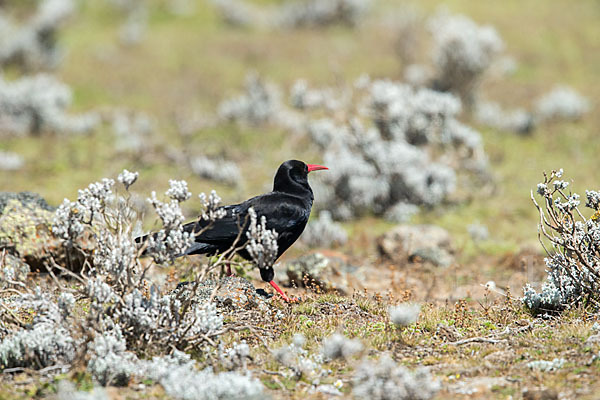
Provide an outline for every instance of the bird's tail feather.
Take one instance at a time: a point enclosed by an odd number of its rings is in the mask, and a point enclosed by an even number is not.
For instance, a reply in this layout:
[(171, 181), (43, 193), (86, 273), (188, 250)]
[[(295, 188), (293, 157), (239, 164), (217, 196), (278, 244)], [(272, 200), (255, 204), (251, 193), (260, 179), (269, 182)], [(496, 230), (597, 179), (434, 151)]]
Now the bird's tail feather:
[(203, 254), (205, 254), (213, 251), (214, 250), (214, 246), (205, 243), (193, 242), (186, 250), (182, 255)]

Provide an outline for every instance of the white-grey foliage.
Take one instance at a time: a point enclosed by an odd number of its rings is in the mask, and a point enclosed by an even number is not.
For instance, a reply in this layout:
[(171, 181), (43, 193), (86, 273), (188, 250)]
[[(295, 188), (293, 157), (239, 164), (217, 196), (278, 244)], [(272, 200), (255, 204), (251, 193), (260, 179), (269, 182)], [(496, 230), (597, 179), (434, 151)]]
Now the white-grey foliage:
[(174, 201), (181, 202), (188, 200), (193, 194), (189, 192), (187, 182), (183, 180), (169, 180), (169, 188), (165, 194)]
[(0, 75), (0, 132), (14, 135), (39, 134), (46, 131), (60, 133), (85, 133), (94, 129), (99, 122), (98, 116), (93, 113), (70, 115), (66, 112), (72, 101), (72, 96), (70, 88), (56, 79), (46, 74), (39, 74), (10, 81), (5, 81)]
[(510, 110), (503, 110), (499, 104), (494, 102), (478, 101), (475, 105), (475, 117), (478, 122), (484, 125), (503, 131), (513, 132), (521, 134), (529, 134), (535, 127), (535, 119), (531, 113), (521, 108)]
[(403, 77), (406, 82), (414, 87), (424, 87), (432, 79), (433, 73), (427, 66), (420, 64), (410, 64), (404, 68), (404, 72)]
[(78, 202), (87, 212), (84, 218), (91, 220), (94, 215), (92, 214), (103, 212), (108, 204), (113, 198), (113, 194), (112, 189), (115, 183), (113, 179), (103, 178), (101, 181), (89, 184), (87, 188), (78, 190)]
[(67, 18), (71, 15), (75, 5), (73, 0), (44, 0), (39, 2), (36, 11), (21, 24), (17, 24), (6, 16), (3, 10), (0, 10), (0, 67), (10, 64), (16, 65), (27, 71), (31, 70), (48, 69), (56, 67), (61, 60), (63, 53), (57, 44), (57, 32)]
[(115, 326), (112, 330), (102, 333), (98, 333), (91, 344), (89, 346), (88, 353), (90, 357), (87, 367), (88, 372), (103, 386), (111, 384), (121, 386), (126, 385), (129, 381), (131, 377), (137, 370), (137, 358), (134, 353), (128, 352), (126, 348), (126, 343), (118, 326)]
[(441, 385), (438, 380), (434, 379), (426, 368), (420, 368), (412, 372), (402, 366), (397, 365), (388, 355), (384, 355), (377, 362), (365, 361), (359, 366), (355, 373), (353, 380), (353, 388), (352, 395), (357, 399), (390, 400), (425, 400), (433, 398), (440, 389)]
[(247, 365), (247, 362), (250, 357), (250, 348), (245, 340), (238, 343), (234, 343), (229, 349), (224, 350), (220, 352), (220, 360), (223, 366), (230, 370), (234, 370), (238, 369), (245, 370)]
[(237, 166), (234, 162), (221, 159), (212, 159), (205, 156), (195, 156), (190, 161), (190, 166), (193, 173), (203, 178), (230, 185), (237, 186), (241, 184), (242, 180), (241, 174)]
[(19, 258), (5, 252), (0, 256), (2, 260), (2, 264), (0, 267), (0, 289), (5, 289), (9, 287), (22, 287), (27, 277), (30, 272), (30, 268), (28, 264), (24, 262)]
[(304, 347), (307, 339), (301, 334), (298, 333), (293, 336), (292, 341), (289, 345), (273, 350), (272, 353), (276, 361), (289, 369), (292, 376), (299, 377), (303, 375), (308, 378), (313, 380), (323, 376), (327, 375), (327, 371), (322, 368), (323, 358), (322, 354), (310, 354)]
[(155, 192), (151, 192), (151, 197), (146, 200), (152, 205), (163, 225), (162, 229), (154, 234), (149, 236), (147, 242), (147, 253), (151, 255), (156, 263), (161, 264), (171, 261), (178, 256), (185, 253), (185, 251), (190, 245), (192, 241), (191, 235), (183, 230), (184, 217), (178, 199), (188, 199), (187, 184), (185, 186), (185, 193), (179, 193), (170, 188), (165, 195), (174, 194), (180, 194), (181, 196), (172, 199), (167, 203), (158, 200)]
[(122, 44), (129, 45), (133, 45), (137, 44), (142, 40), (147, 29), (148, 19), (150, 10), (147, 2), (142, 0), (109, 0), (110, 3), (123, 14), (124, 20), (120, 28), (119, 37)]
[(226, 120), (251, 124), (255, 125), (271, 121), (276, 117), (280, 104), (280, 95), (276, 87), (261, 80), (259, 76), (255, 74), (249, 74), (246, 78), (245, 93), (225, 101), (219, 105), (219, 115), (222, 119)]
[(579, 209), (580, 199), (578, 193), (566, 193), (568, 182), (562, 179), (563, 171), (561, 170), (551, 172), (537, 187), (537, 193), (542, 199), (542, 206), (531, 196), (545, 224), (540, 226), (541, 233), (552, 243), (545, 261), (547, 276), (539, 293), (529, 282), (524, 288), (523, 302), (535, 315), (560, 311), (569, 306), (585, 300), (592, 303), (597, 307), (600, 303), (600, 277), (597, 271), (597, 266), (600, 261), (597, 253), (600, 246), (600, 219), (598, 218), (600, 206), (600, 192), (587, 189), (585, 206), (596, 212), (589, 218), (585, 218)]
[(56, 302), (38, 287), (34, 294), (24, 294), (13, 302), (13, 306), (23, 309), (34, 310), (34, 319), (28, 328), (16, 331), (4, 337), (0, 343), (0, 368), (23, 367), (37, 369), (43, 368), (51, 365), (62, 364), (66, 366), (75, 358), (77, 344), (68, 329), (69, 325), (67, 319), (70, 314), (74, 300), (70, 294), (61, 295), (61, 301)]
[(118, 176), (118, 181), (122, 184), (123, 184), (126, 190), (128, 190), (131, 185), (137, 180), (139, 176), (139, 172), (131, 172), (126, 169), (124, 169)]
[(302, 110), (321, 108), (325, 109), (329, 111), (334, 111), (344, 106), (347, 106), (350, 99), (351, 94), (349, 90), (340, 94), (335, 90), (331, 88), (326, 88), (318, 89), (309, 87), (307, 81), (303, 80), (297, 80), (291, 88), (290, 97), (290, 102), (293, 107)]
[(254, 265), (261, 269), (271, 268), (275, 262), (278, 256), (278, 246), (277, 241), (278, 233), (274, 230), (267, 229), (266, 224), (266, 218), (263, 214), (260, 218), (260, 223), (255, 210), (251, 208), (247, 211), (250, 218), (249, 226), (246, 233), (247, 239), (246, 249), (252, 258)]
[(404, 304), (406, 303), (396, 306), (390, 307), (389, 311), (390, 319), (397, 327), (405, 327), (409, 326), (413, 324), (417, 321), (420, 311), (420, 305), (416, 304)]
[(416, 212), (416, 206), (434, 206), (444, 201), (447, 196), (456, 189), (456, 168), (482, 174), (488, 169), (480, 133), (455, 120), (461, 109), (461, 103), (455, 96), (423, 88), (415, 88), (400, 83), (379, 80), (360, 85), (354, 94), (354, 106), (344, 110), (347, 116), (347, 124), (322, 118), (311, 120), (307, 111), (307, 130), (313, 140), (323, 151), (324, 164), (330, 168), (322, 177), (322, 181), (312, 184), (317, 194), (317, 207), (324, 205), (332, 214), (335, 219), (348, 219), (370, 212), (396, 221), (406, 219)]
[(221, 19), (229, 25), (237, 27), (264, 27), (274, 29), (286, 28), (319, 27), (325, 27), (333, 25), (342, 25), (354, 27), (363, 19), (370, 8), (372, 0), (296, 0), (289, 2), (285, 2), (280, 5), (260, 6), (246, 0), (212, 0)]
[(453, 91), (459, 95), (465, 100), (470, 102), (481, 77), (503, 49), (504, 45), (502, 40), (495, 29), (491, 26), (487, 25), (480, 26), (464, 15), (452, 15), (445, 13), (440, 13), (430, 19), (428, 25), (433, 37), (434, 45), (432, 56), (436, 72), (436, 84), (440, 89)]
[(359, 339), (349, 339), (342, 335), (337, 333), (323, 340), (322, 348), (321, 352), (324, 357), (329, 360), (340, 359), (347, 359), (362, 351), (363, 346)]
[[(93, 264), (85, 278), (86, 284), (83, 294), (90, 302), (90, 318), (97, 321), (103, 335), (108, 330), (121, 334), (130, 343), (168, 343), (185, 348), (196, 346), (208, 336), (219, 335), (223, 322), (213, 303), (190, 302), (174, 294), (161, 294), (158, 287), (152, 283), (145, 288), (143, 278), (145, 273), (138, 259), (141, 251), (140, 246), (159, 263), (166, 262), (183, 253), (190, 243), (190, 235), (182, 229), (184, 218), (179, 204), (191, 196), (185, 181), (171, 180), (166, 196), (171, 197), (169, 202), (158, 201), (154, 192), (149, 200), (153, 206), (163, 226), (157, 233), (148, 235), (146, 243), (136, 243), (133, 236), (134, 224), (137, 214), (128, 200), (113, 192), (114, 180), (104, 179), (80, 190), (77, 202), (65, 201), (56, 211), (53, 231), (56, 236), (72, 243), (88, 226), (95, 242), (95, 249), (92, 256)], [(221, 217), (222, 213), (218, 211), (219, 198), (214, 192), (202, 201), (205, 208), (204, 217), (209, 220)], [(126, 185), (133, 185), (138, 175), (125, 170), (118, 178)]]
[(221, 199), (213, 189), (207, 197), (205, 193), (200, 193), (199, 196), (200, 201), (203, 208), (201, 218), (206, 221), (211, 220), (215, 220), (223, 218), (226, 214), (226, 210), (220, 207)]
[(72, 382), (67, 379), (63, 379), (58, 382), (57, 387), (57, 391), (56, 395), (57, 399), (64, 400), (111, 400), (107, 393), (105, 389), (101, 387), (95, 387), (90, 391), (78, 390)]
[(211, 369), (197, 370), (195, 366), (196, 362), (190, 359), (189, 355), (176, 351), (172, 356), (156, 357), (151, 361), (147, 361), (141, 364), (140, 373), (146, 377), (160, 383), (168, 395), (179, 400), (209, 400), (264, 399), (263, 386), (258, 380), (248, 375), (243, 375), (233, 372), (224, 372), (215, 374)]
[(143, 113), (128, 113), (124, 111), (115, 111), (112, 116), (112, 127), (115, 137), (115, 151), (128, 153), (141, 154), (149, 148), (149, 138), (155, 129), (154, 123), (150, 117)]
[(322, 27), (337, 24), (341, 24), (353, 27), (357, 25), (369, 9), (371, 5), (371, 0), (298, 0), (285, 4), (280, 10), (279, 15), (280, 25), (284, 27)]
[(489, 231), (486, 225), (478, 223), (474, 223), (467, 226), (467, 230), (471, 238), (474, 242), (478, 242), (485, 241), (489, 239)]
[(243, 0), (214, 0), (210, 1), (215, 5), (217, 11), (222, 20), (229, 25), (237, 27), (245, 27), (257, 24), (260, 20), (261, 13), (260, 10)]
[(138, 254), (136, 245), (130, 235), (124, 235), (114, 234), (107, 230), (102, 230), (97, 235), (97, 247), (93, 257), (94, 263), (94, 268), (101, 273), (106, 273), (110, 275), (112, 279), (121, 280), (125, 280), (130, 269), (135, 265)]
[(385, 214), (385, 219), (392, 222), (400, 223), (404, 223), (410, 221), (413, 216), (419, 213), (419, 208), (417, 205), (409, 203), (402, 201), (400, 201), (388, 209)]
[(541, 120), (556, 120), (560, 119), (569, 120), (577, 120), (590, 110), (590, 101), (578, 93), (573, 88), (566, 86), (557, 86), (548, 93), (537, 100), (535, 104), (535, 116)]
[(546, 372), (555, 371), (561, 368), (565, 364), (566, 360), (561, 358), (556, 358), (551, 361), (544, 360), (540, 360), (532, 361), (527, 363), (527, 367), (531, 369), (537, 369), (541, 371)]
[(0, 150), (0, 170), (9, 171), (15, 171), (20, 169), (24, 167), (25, 162), (23, 157), (16, 153), (12, 152), (4, 151)]
[(96, 337), (92, 347), (92, 358), (88, 365), (88, 371), (102, 384), (122, 384), (132, 378), (152, 380), (162, 385), (167, 395), (176, 399), (187, 400), (205, 399), (210, 400), (259, 399), (264, 398), (262, 383), (247, 374), (243, 375), (233, 372), (214, 373), (210, 368), (198, 371), (196, 363), (188, 354), (175, 350), (172, 355), (155, 357), (151, 360), (139, 360), (135, 354), (126, 350), (124, 341), (117, 332), (110, 332)]
[(300, 239), (306, 244), (311, 247), (330, 247), (334, 245), (342, 245), (346, 243), (348, 238), (347, 234), (341, 224), (334, 222), (330, 212), (326, 210), (322, 210), (319, 214), (318, 218), (309, 222)]

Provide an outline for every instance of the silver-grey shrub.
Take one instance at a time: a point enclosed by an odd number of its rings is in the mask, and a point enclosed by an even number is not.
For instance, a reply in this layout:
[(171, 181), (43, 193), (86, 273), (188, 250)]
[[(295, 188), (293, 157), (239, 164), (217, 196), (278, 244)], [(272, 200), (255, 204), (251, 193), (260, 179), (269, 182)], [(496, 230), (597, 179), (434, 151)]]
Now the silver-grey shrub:
[[(89, 258), (93, 261), (90, 269), (81, 276), (86, 286), (81, 293), (89, 302), (89, 321), (96, 321), (86, 329), (104, 335), (107, 330), (122, 332), (129, 350), (151, 351), (148, 342), (158, 346), (170, 346), (186, 349), (199, 347), (208, 337), (218, 336), (222, 327), (222, 318), (212, 303), (192, 301), (193, 295), (163, 294), (157, 285), (144, 279), (151, 265), (141, 264), (139, 259), (142, 253), (151, 256), (158, 265), (170, 262), (176, 257), (183, 253), (190, 243), (191, 237), (183, 228), (184, 217), (179, 204), (192, 196), (185, 181), (171, 180), (165, 195), (169, 200), (165, 202), (161, 201), (154, 192), (148, 200), (152, 205), (161, 223), (161, 228), (141, 241), (134, 241), (134, 227), (138, 214), (127, 197), (115, 192), (115, 182), (111, 179), (104, 179), (80, 191), (77, 202), (66, 201), (57, 209), (53, 229), (54, 234), (65, 242), (66, 246), (73, 246), (76, 239), (86, 232), (92, 236), (88, 240), (94, 241), (95, 251)], [(223, 216), (216, 210), (220, 199), (213, 193), (202, 201), (205, 208), (203, 216), (209, 221)], [(128, 192), (137, 177), (136, 173), (125, 171), (118, 178)]]
[(224, 120), (239, 122), (255, 125), (271, 121), (274, 119), (281, 103), (279, 99), (279, 93), (276, 87), (261, 80), (259, 76), (255, 74), (249, 74), (246, 78), (245, 89), (245, 93), (225, 101), (220, 104), (219, 109), (219, 116)]
[(141, 364), (140, 372), (146, 377), (160, 383), (168, 395), (179, 400), (208, 400), (263, 399), (265, 396), (263, 392), (263, 385), (257, 380), (248, 375), (243, 375), (233, 372), (214, 373), (210, 367), (203, 370), (196, 370), (196, 362), (190, 359), (189, 355), (176, 351), (172, 356), (156, 357), (151, 361), (147, 361)]
[(363, 350), (363, 346), (359, 339), (349, 339), (340, 334), (334, 334), (329, 337), (324, 339), (321, 352), (325, 359), (329, 360), (340, 359), (347, 359), (360, 352)]
[(23, 157), (16, 153), (12, 152), (2, 151), (0, 149), (0, 170), (9, 171), (13, 171), (21, 169), (24, 165), (24, 161)]
[(72, 101), (72, 95), (69, 87), (49, 75), (42, 74), (25, 77), (12, 81), (6, 81), (0, 75), (0, 132), (16, 135), (39, 134), (47, 131), (58, 133), (85, 133), (91, 131), (100, 122), (98, 116), (93, 113), (74, 115), (70, 115), (66, 112)]
[(397, 365), (388, 355), (384, 355), (377, 362), (365, 361), (359, 366), (354, 375), (352, 395), (357, 399), (390, 400), (425, 400), (433, 398), (440, 389), (442, 385), (435, 379), (434, 379), (426, 368), (420, 368), (413, 372), (402, 366)]
[(137, 362), (137, 358), (134, 353), (126, 351), (126, 342), (118, 326), (115, 326), (112, 330), (97, 334), (90, 346), (88, 353), (91, 357), (86, 368), (101, 385), (105, 386), (109, 384), (122, 386), (127, 384), (132, 376), (138, 369)]
[(491, 26), (487, 25), (480, 26), (466, 16), (460, 15), (450, 15), (446, 13), (440, 13), (430, 19), (428, 26), (433, 35), (434, 47), (432, 53), (433, 61), (436, 71), (436, 87), (441, 90), (448, 90), (457, 94), (470, 105), (480, 80), (483, 75), (503, 49), (504, 45), (502, 40), (495, 29)]
[(347, 242), (348, 236), (341, 224), (334, 222), (330, 212), (326, 210), (322, 210), (319, 214), (318, 218), (310, 222), (307, 226), (301, 237), (301, 241), (311, 247), (330, 247), (334, 245), (342, 245)]
[(417, 321), (420, 311), (420, 306), (417, 304), (401, 304), (397, 306), (390, 307), (389, 311), (390, 319), (397, 327), (403, 328), (409, 326), (413, 324)]
[(242, 181), (242, 177), (239, 168), (234, 162), (221, 159), (212, 159), (205, 156), (197, 156), (190, 159), (190, 166), (193, 173), (203, 178), (222, 183), (235, 186), (241, 185)]
[(510, 110), (503, 110), (500, 105), (494, 102), (478, 101), (475, 106), (475, 118), (478, 123), (503, 131), (514, 132), (520, 134), (528, 134), (532, 132), (535, 127), (535, 118), (531, 113), (521, 108)]
[(569, 183), (563, 179), (563, 169), (544, 175), (544, 181), (538, 184), (537, 193), (541, 198), (540, 204), (536, 201), (532, 191), (531, 197), (540, 215), (539, 231), (541, 236), (549, 241), (550, 247), (543, 245), (549, 257), (545, 258), (547, 277), (539, 292), (529, 284), (525, 285), (522, 301), (534, 314), (544, 314), (560, 311), (574, 304), (587, 304), (597, 309), (600, 305), (600, 277), (597, 266), (600, 262), (599, 252), (600, 248), (600, 192), (595, 190), (587, 190), (585, 196), (585, 206), (593, 210), (591, 217), (587, 218), (579, 208), (581, 202), (579, 194), (566, 191)]
[(0, 8), (0, 67), (8, 65), (16, 65), (26, 71), (55, 68), (61, 60), (63, 52), (57, 44), (58, 31), (65, 21), (73, 12), (75, 5), (73, 0), (45, 0), (38, 2), (37, 8), (30, 17), (20, 24), (10, 21)]
[(535, 104), (535, 115), (540, 120), (557, 120), (561, 119), (568, 120), (577, 120), (590, 110), (590, 101), (578, 93), (573, 88), (566, 86), (557, 86), (548, 93), (537, 100)]
[(407, 218), (417, 210), (409, 205), (432, 207), (443, 202), (456, 188), (456, 170), (478, 174), (487, 172), (487, 162), (479, 133), (456, 119), (461, 109), (460, 100), (453, 95), (422, 88), (416, 89), (401, 83), (381, 80), (367, 83), (354, 92), (353, 106), (344, 110), (347, 120), (343, 122), (320, 118), (310, 122), (311, 113), (306, 112), (308, 131), (316, 145), (322, 149), (324, 162), (330, 169), (321, 179), (313, 184), (317, 197), (317, 206), (327, 208), (335, 219), (347, 219), (373, 212), (396, 221)]
[(371, 4), (371, 0), (297, 0), (282, 6), (279, 15), (280, 25), (284, 27), (298, 28), (299, 27), (322, 27), (336, 24), (340, 24), (353, 27), (357, 25), (369, 9)]
[(4, 337), (0, 343), (0, 368), (22, 367), (38, 369), (57, 364), (64, 364), (66, 369), (76, 356), (77, 343), (69, 329), (70, 325), (69, 318), (74, 301), (73, 295), (66, 293), (62, 294), (58, 302), (54, 301), (49, 294), (45, 293), (38, 287), (32, 294), (24, 294), (14, 300), (12, 306), (21, 309), (31, 309), (34, 313), (34, 318), (31, 324), (25, 328), (15, 331)]

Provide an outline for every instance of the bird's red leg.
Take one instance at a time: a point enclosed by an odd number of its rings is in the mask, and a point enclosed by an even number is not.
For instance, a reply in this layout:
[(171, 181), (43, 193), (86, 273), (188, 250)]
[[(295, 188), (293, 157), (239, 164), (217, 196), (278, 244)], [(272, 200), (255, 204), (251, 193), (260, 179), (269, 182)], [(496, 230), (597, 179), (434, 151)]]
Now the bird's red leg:
[(274, 281), (275, 280), (271, 280), (269, 283), (283, 298), (286, 302), (291, 302), (291, 301), (287, 296), (279, 287)]

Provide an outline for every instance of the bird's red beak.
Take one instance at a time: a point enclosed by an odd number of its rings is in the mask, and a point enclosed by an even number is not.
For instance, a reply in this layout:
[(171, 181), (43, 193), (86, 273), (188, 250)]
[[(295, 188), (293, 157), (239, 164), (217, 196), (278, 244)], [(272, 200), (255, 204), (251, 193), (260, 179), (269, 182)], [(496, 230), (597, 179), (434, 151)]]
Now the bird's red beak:
[(308, 168), (308, 172), (311, 172), (317, 170), (328, 170), (328, 168), (324, 166), (312, 164), (307, 164)]

